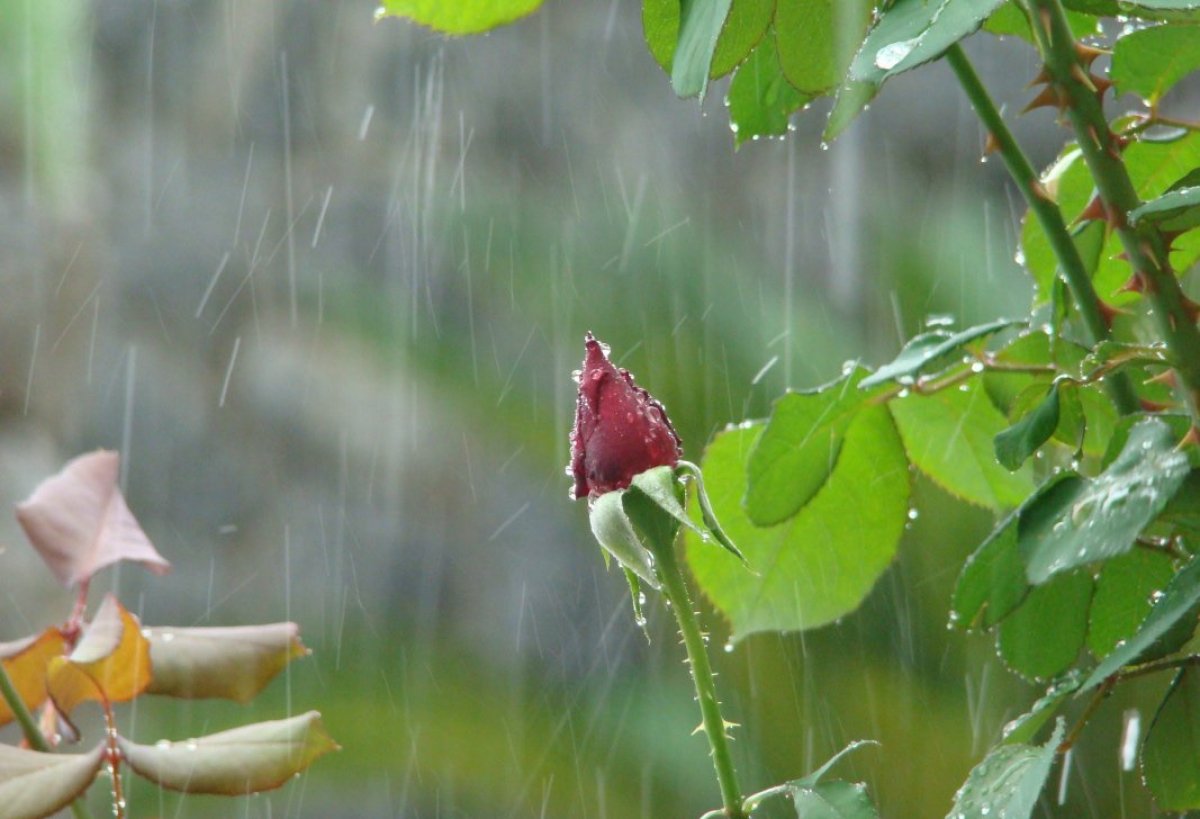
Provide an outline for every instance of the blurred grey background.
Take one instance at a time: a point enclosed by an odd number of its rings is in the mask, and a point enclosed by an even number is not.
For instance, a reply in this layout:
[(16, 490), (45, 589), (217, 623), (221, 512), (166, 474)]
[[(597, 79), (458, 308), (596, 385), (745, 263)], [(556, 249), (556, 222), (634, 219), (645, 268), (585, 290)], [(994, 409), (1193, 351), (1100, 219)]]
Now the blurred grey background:
[[(316, 707), (344, 749), (277, 793), (241, 799), (183, 798), (134, 782), (132, 816), (693, 817), (719, 803), (676, 637), (652, 604), (649, 643), (633, 623), (622, 577), (606, 572), (563, 473), (583, 332), (591, 328), (668, 407), (693, 460), (723, 424), (765, 414), (774, 395), (833, 379), (844, 359), (884, 360), (931, 315), (950, 314), (963, 324), (1027, 311), (1031, 287), (1013, 260), (1019, 206), (996, 160), (981, 165), (982, 131), (943, 65), (899, 77), (842, 140), (822, 146), (823, 106), (798, 115), (792, 139), (733, 146), (718, 82), (703, 105), (677, 99), (642, 43), (638, 2), (550, 0), (537, 15), (486, 36), (452, 41), (397, 19), (374, 23), (371, 2), (188, 0), (0, 0), (0, 501), (12, 506), (71, 457), (98, 447), (121, 449), (128, 502), (175, 572), (161, 579), (129, 566), (100, 578), (149, 624), (231, 624), (296, 619), (314, 656), (298, 662), (251, 706), (142, 700), (121, 712), (122, 728), (140, 741), (179, 738)], [(798, 776), (853, 738), (883, 742), (846, 763), (846, 774), (867, 779), (885, 816), (943, 816), (972, 763), (1036, 692), (997, 665), (987, 639), (945, 631), (948, 593), (958, 567), (991, 520), (919, 483), (919, 513), (894, 566), (859, 613), (810, 635), (753, 638), (717, 662), (748, 788)], [(1134, 779), (1111, 758), (1122, 704), (1116, 703), (1076, 755), (1061, 816), (1118, 816), (1151, 815)], [(0, 522), (0, 641), (64, 620), (71, 607), (6, 515)], [(967, 45), (991, 89), (1012, 108), (1037, 69), (1027, 45), (977, 36)], [(1050, 160), (1066, 134), (1043, 111), (1014, 122), (1039, 164)], [(91, 799), (104, 812), (106, 786), (98, 783)], [(709, 613), (717, 646), (725, 627)]]

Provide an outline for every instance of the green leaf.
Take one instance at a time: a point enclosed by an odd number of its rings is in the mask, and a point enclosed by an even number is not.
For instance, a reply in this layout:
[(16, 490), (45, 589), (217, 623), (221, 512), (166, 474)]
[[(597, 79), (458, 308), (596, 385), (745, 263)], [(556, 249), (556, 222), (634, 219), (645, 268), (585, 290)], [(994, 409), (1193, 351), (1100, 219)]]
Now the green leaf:
[[(999, 7), (984, 23), (983, 30), (997, 36), (1017, 36), (1031, 43), (1036, 43), (1027, 19), (1023, 12), (1010, 0)], [(1066, 13), (1069, 26), (1075, 37), (1079, 38), (1096, 35), (1099, 31), (1098, 20), (1093, 15), (1068, 10)]]
[(1175, 636), (1173, 632), (1178, 624), (1182, 623), (1194, 629), (1200, 598), (1200, 558), (1194, 558), (1173, 577), (1133, 636), (1117, 646), (1099, 663), (1086, 680), (1081, 690), (1086, 691), (1098, 685), (1124, 666), (1143, 661), (1156, 654), (1160, 655), (1163, 641)]
[(706, 452), (703, 471), (714, 511), (730, 537), (740, 546), (754, 572), (748, 572), (735, 558), (688, 535), (688, 561), (703, 592), (732, 623), (735, 640), (757, 631), (791, 631), (821, 626), (856, 609), (893, 557), (906, 523), (910, 490), (908, 467), (899, 438), (886, 408), (865, 407), (848, 429), (837, 464), (824, 487), (796, 516), (773, 528), (756, 528), (746, 515), (740, 503), (746, 488), (746, 461), (764, 427), (760, 424), (728, 430), (717, 436)]
[(1200, 18), (1200, 0), (1118, 0), (1117, 4), (1119, 11), (1125, 14), (1156, 20), (1165, 20), (1188, 21)]
[(1157, 224), (1160, 229), (1170, 232), (1184, 231), (1200, 226), (1200, 186), (1193, 186), (1170, 191), (1161, 196), (1134, 209), (1128, 214), (1131, 225), (1135, 225), (1144, 220)]
[(679, 38), (672, 59), (671, 81), (676, 94), (681, 97), (703, 96), (707, 83), (718, 39), (730, 10), (731, 0), (680, 0), (681, 13)]
[(1059, 424), (1060, 408), (1058, 383), (1054, 383), (1044, 399), (1030, 412), (1013, 425), (997, 434), (994, 440), (994, 447), (997, 460), (1008, 469), (1014, 471), (1020, 468), (1033, 453), (1052, 437)]
[[(1086, 452), (1084, 446), (1087, 439), (1087, 419), (1080, 387), (1073, 383), (1068, 382), (1059, 384), (1059, 421), (1053, 432), (1053, 438), (1071, 448), (1074, 453)], [(1100, 401), (1108, 401), (1107, 396), (1100, 395)]]
[[(801, 778), (789, 782), (785, 785), (772, 787), (747, 797), (742, 804), (742, 811), (747, 814), (753, 814), (765, 801), (774, 797), (793, 794), (798, 790), (814, 790), (827, 772), (836, 764), (852, 752), (866, 746), (878, 746), (880, 743), (870, 740), (857, 740), (850, 743), (823, 764), (820, 768)], [(859, 814), (847, 814), (854, 817)], [(875, 814), (865, 814), (870, 817)], [(806, 812), (804, 816), (810, 816)]]
[(1110, 77), (1120, 94), (1133, 93), (1139, 95), (1150, 105), (1156, 105), (1167, 91), (1188, 74), (1200, 68), (1200, 26), (1172, 24), (1134, 30), (1118, 39), (1114, 45)]
[(1096, 384), (1082, 387), (1073, 391), (1079, 399), (1084, 417), (1085, 426), (1082, 447), (1084, 454), (1091, 457), (1099, 457), (1103, 455), (1117, 423), (1120, 417), (1109, 396), (1105, 393), (1102, 385)]
[(149, 627), (143, 629), (143, 634), (149, 641), (152, 676), (147, 693), (186, 698), (224, 698), (244, 703), (249, 702), (293, 659), (306, 656), (308, 652), (299, 639), (299, 627), (294, 623), (276, 623), (251, 626), (195, 628)]
[(0, 803), (5, 819), (39, 819), (53, 814), (65, 807), (84, 792), (96, 777), (104, 760), (105, 744), (101, 744), (86, 754), (72, 754), (42, 753), (0, 743)]
[(1119, 10), (1117, 0), (1065, 0), (1063, 5), (1068, 9), (1092, 15), (1105, 16), (1113, 16), (1117, 14)]
[(836, 780), (807, 787), (794, 786), (791, 790), (793, 802), (799, 819), (876, 819), (879, 815), (867, 792), (865, 784)]
[[(1007, 415), (1012, 416), (1018, 396), (1040, 384), (1045, 390), (1053, 379), (1053, 372), (1021, 372), (996, 369), (987, 369), (982, 375), (982, 380), (989, 396), (996, 406)], [(1031, 330), (1020, 334), (1005, 346), (991, 354), (992, 359), (1000, 365), (1019, 365), (1029, 367), (1049, 368), (1056, 358), (1051, 349), (1050, 336), (1041, 330)], [(1065, 347), (1071, 346), (1062, 340), (1055, 338), (1055, 352), (1061, 354)]]
[(739, 68), (730, 85), (727, 100), (731, 125), (735, 135), (735, 145), (739, 146), (745, 141), (760, 137), (785, 135), (788, 129), (789, 116), (812, 98), (793, 88), (783, 75), (779, 64), (774, 31), (770, 29), (743, 65)]
[(1030, 679), (1046, 679), (1062, 673), (1074, 663), (1084, 642), (1088, 626), (1088, 609), (1093, 590), (1093, 582), (1089, 573), (1081, 570), (1056, 576), (1048, 582), (1031, 590), (1019, 607), (1000, 623), (998, 630), (998, 652), (1009, 668)]
[(383, 0), (376, 16), (393, 16), (407, 18), (445, 34), (460, 35), (481, 33), (505, 24), (511, 23), (537, 10), (544, 0), (456, 0), (449, 2), (442, 0)]
[(1004, 416), (992, 405), (979, 381), (975, 379), (965, 385), (966, 389), (945, 389), (930, 395), (914, 395), (888, 402), (911, 462), (948, 492), (966, 501), (994, 509), (1011, 508), (1021, 503), (1033, 489), (1032, 471), (1028, 464), (1014, 473), (1005, 469), (995, 460), (993, 439), (1007, 425)]
[(1072, 491), (1070, 487), (1062, 487), (1063, 483), (1073, 484), (1081, 480), (1076, 476), (1060, 473), (1039, 486), (1020, 508), (1001, 521), (987, 538), (965, 563), (956, 584), (951, 613), (951, 623), (968, 628), (980, 627), (989, 628), (1000, 621), (1017, 607), (1028, 593), (1029, 585), (1020, 551), (1018, 533), (1022, 513), (1048, 495), (1063, 491)]
[[(1128, 445), (1130, 435), (1136, 427), (1149, 420), (1164, 424), (1170, 429), (1175, 440), (1182, 440), (1193, 424), (1189, 415), (1182, 413), (1139, 413), (1120, 417), (1114, 425), (1109, 442), (1101, 461), (1102, 467), (1106, 468), (1115, 462)], [(1188, 457), (1193, 467), (1200, 467), (1200, 448), (1187, 447), (1182, 450)], [(1170, 396), (1169, 387), (1165, 396), (1155, 395), (1153, 400), (1167, 400)]]
[(1028, 578), (1034, 584), (1042, 584), (1055, 573), (1127, 552), (1142, 529), (1161, 511), (1182, 483), (1189, 469), (1187, 457), (1174, 448), (1174, 437), (1169, 427), (1160, 421), (1150, 420), (1134, 426), (1120, 456), (1099, 476), (1062, 485), (1071, 489), (1045, 495), (1023, 512), (1019, 535)]
[(940, 57), (947, 48), (977, 30), (1004, 0), (896, 0), (878, 18), (850, 65), (847, 83), (864, 87), (856, 93), (839, 93), (826, 133), (826, 139), (833, 139), (877, 92), (888, 78)]
[(778, 0), (775, 16), (775, 26), (778, 37), (779, 61), (783, 71), (792, 86), (804, 93), (815, 96), (831, 93), (841, 83), (851, 59), (870, 23), (873, 4), (870, 0)]
[(1082, 674), (1077, 670), (1072, 670), (1050, 684), (1044, 695), (1035, 702), (1029, 711), (1006, 724), (1002, 731), (1002, 740), (1005, 744), (1028, 743), (1032, 741), (1040, 730), (1059, 708), (1081, 686)]
[(287, 719), (248, 725), (199, 738), (177, 742), (161, 741), (153, 745), (140, 745), (118, 735), (117, 742), (124, 759), (137, 774), (168, 789), (194, 794), (241, 795), (275, 788), (285, 783), (321, 756), (339, 748), (323, 727), (319, 714), (314, 711)]
[(648, 50), (664, 71), (670, 74), (674, 52), (678, 40), (680, 11), (680, 0), (643, 0), (642, 7), (643, 34)]
[(1169, 360), (1166, 349), (1160, 346), (1149, 347), (1144, 345), (1106, 339), (1095, 345), (1084, 358), (1080, 365), (1080, 373), (1090, 377), (1096, 375), (1099, 370), (1106, 367), (1109, 371), (1132, 364), (1168, 364)]
[[(1124, 150), (1123, 158), (1136, 191), (1142, 200), (1149, 201), (1161, 196), (1186, 174), (1200, 166), (1200, 133), (1189, 132), (1183, 138), (1167, 143), (1137, 140)], [(1076, 231), (1076, 241), (1090, 270), (1098, 293), (1105, 301), (1115, 305), (1128, 304), (1137, 300), (1138, 294), (1120, 290), (1131, 274), (1128, 263), (1119, 257), (1123, 249), (1115, 233), (1104, 229), (1102, 221)], [(1070, 145), (1042, 177), (1043, 184), (1052, 192), (1068, 222), (1073, 221), (1090, 201), (1094, 190), (1093, 180), (1076, 147)], [(1056, 263), (1054, 256), (1037, 220), (1027, 213), (1022, 230), (1022, 247), (1026, 265), (1038, 285), (1038, 302), (1049, 301)], [(1172, 264), (1183, 270), (1196, 260), (1194, 247), (1190, 255), (1172, 254)], [(1095, 256), (1095, 268), (1091, 268), (1091, 249), (1099, 236), (1104, 240)], [(1085, 237), (1090, 243), (1086, 249), (1081, 243)], [(1090, 238), (1085, 235), (1088, 230), (1094, 231)]]
[[(1032, 212), (1028, 212), (1022, 227), (1022, 247), (1026, 266), (1037, 288), (1038, 303), (1050, 301), (1052, 285), (1058, 280), (1059, 267), (1057, 258), (1039, 223)], [(1071, 230), (1072, 240), (1080, 257), (1085, 272), (1092, 278), (1100, 265), (1108, 233), (1106, 223), (1098, 220), (1085, 223)]]
[(704, 538), (705, 533), (689, 518), (681, 502), (682, 487), (673, 467), (667, 466), (658, 466), (635, 475), (630, 486), (641, 491), (678, 523), (691, 529)]
[(1017, 537), (1018, 513), (1014, 512), (1000, 523), (965, 563), (956, 584), (950, 617), (951, 623), (966, 628), (989, 628), (1015, 609), (1025, 597), (1029, 588), (1019, 550)]
[(894, 360), (880, 367), (872, 374), (862, 380), (859, 386), (865, 389), (887, 381), (914, 377), (932, 365), (938, 364), (946, 356), (955, 352), (973, 342), (1004, 329), (1017, 325), (1020, 321), (1001, 319), (955, 332), (936, 330), (917, 335), (908, 341)]
[(947, 819), (1027, 819), (1031, 816), (1047, 779), (1059, 745), (1065, 732), (1065, 722), (1060, 718), (1052, 735), (1047, 743), (1040, 747), (1021, 744), (1003, 744), (995, 747), (970, 773), (966, 781), (956, 794), (954, 806)]
[(867, 371), (857, 367), (854, 372), (843, 378), (812, 391), (786, 393), (775, 402), (770, 419), (752, 452), (747, 463), (747, 490), (744, 506), (748, 516), (757, 526), (769, 526), (784, 521), (802, 508), (823, 486), (834, 468), (848, 428), (864, 404), (865, 398), (857, 386)]
[(1168, 812), (1184, 811), (1200, 808), (1200, 673), (1193, 667), (1184, 669), (1177, 674), (1160, 705), (1148, 732), (1140, 755), (1145, 784), (1152, 793), (1159, 808)]
[(1142, 549), (1134, 549), (1106, 562), (1097, 578), (1096, 589), (1089, 616), (1088, 647), (1094, 656), (1101, 659), (1108, 654), (1122, 641), (1133, 635), (1152, 608), (1152, 596), (1167, 585), (1174, 574), (1173, 562), (1167, 555)]
[[(729, 73), (740, 64), (761, 41), (770, 24), (775, 7), (775, 0), (733, 0), (718, 39), (709, 73), (709, 79), (716, 79)], [(663, 69), (670, 74), (680, 26), (680, 0), (643, 0), (642, 15), (644, 35), (649, 51)]]
[(869, 746), (879, 746), (878, 742), (871, 740), (855, 740), (836, 753), (816, 770), (802, 778), (792, 781), (790, 785), (798, 787), (808, 787), (816, 784), (839, 762), (851, 753), (861, 748)]
[(1174, 530), (1182, 530), (1194, 537), (1200, 536), (1200, 470), (1193, 468), (1178, 491), (1160, 514), (1159, 521), (1169, 526)]
[(719, 37), (710, 69), (710, 78), (715, 79), (727, 75), (743, 62), (763, 40), (775, 12), (776, 0), (733, 0), (727, 19)]

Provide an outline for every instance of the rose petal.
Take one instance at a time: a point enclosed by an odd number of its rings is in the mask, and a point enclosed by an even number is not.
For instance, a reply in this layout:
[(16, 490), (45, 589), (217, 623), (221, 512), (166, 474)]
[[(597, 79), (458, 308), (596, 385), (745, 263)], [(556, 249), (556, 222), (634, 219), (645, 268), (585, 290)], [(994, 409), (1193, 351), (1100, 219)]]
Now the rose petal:
[(570, 437), (572, 456), (570, 472), (575, 481), (574, 498), (595, 496), (628, 487), (634, 476), (656, 466), (675, 466), (681, 454), (681, 443), (662, 405), (636, 383), (628, 371), (616, 368), (608, 359), (606, 347), (589, 333), (585, 339), (586, 356), (580, 373), (575, 424)]

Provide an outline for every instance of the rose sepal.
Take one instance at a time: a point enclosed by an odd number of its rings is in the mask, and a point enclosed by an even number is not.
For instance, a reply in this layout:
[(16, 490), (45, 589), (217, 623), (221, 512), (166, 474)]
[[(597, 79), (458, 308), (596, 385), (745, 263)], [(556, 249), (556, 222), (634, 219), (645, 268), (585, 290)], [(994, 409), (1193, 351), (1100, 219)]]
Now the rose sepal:
[[(662, 466), (652, 468), (634, 476), (628, 489), (611, 491), (591, 500), (589, 507), (590, 524), (594, 535), (605, 551), (627, 571), (657, 590), (662, 586), (657, 573), (655, 555), (662, 549), (671, 549), (680, 526), (686, 526), (706, 541), (714, 540), (746, 564), (746, 558), (722, 530), (712, 510), (698, 466), (682, 460), (678, 467)], [(689, 518), (684, 507), (685, 478), (696, 483), (698, 502), (707, 532)]]
[(628, 489), (605, 493), (589, 502), (589, 520), (593, 534), (603, 549), (625, 569), (656, 590), (661, 587), (654, 568), (654, 558), (635, 531), (623, 504), (623, 497)]
[[(724, 531), (715, 515), (705, 488), (701, 469), (694, 463), (681, 459), (675, 469), (675, 474), (681, 481), (689, 479), (695, 483), (697, 492), (697, 500), (705, 526), (720, 545), (740, 560), (745, 566), (749, 567), (749, 562), (741, 551), (733, 542)], [(703, 539), (708, 540), (708, 535), (692, 526), (699, 533)]]

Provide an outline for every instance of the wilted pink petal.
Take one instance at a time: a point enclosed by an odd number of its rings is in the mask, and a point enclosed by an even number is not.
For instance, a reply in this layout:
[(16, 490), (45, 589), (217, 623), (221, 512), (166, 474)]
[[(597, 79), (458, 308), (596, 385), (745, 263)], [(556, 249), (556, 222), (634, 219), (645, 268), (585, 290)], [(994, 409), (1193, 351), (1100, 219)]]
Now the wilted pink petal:
[(68, 463), (60, 473), (42, 482), (28, 499), (17, 507), (17, 518), (33, 545), (62, 584), (69, 587), (89, 579), (101, 569), (121, 560), (138, 561), (157, 574), (169, 572), (170, 565), (156, 550), (132, 514), (118, 488), (119, 453), (101, 450), (77, 458)]

